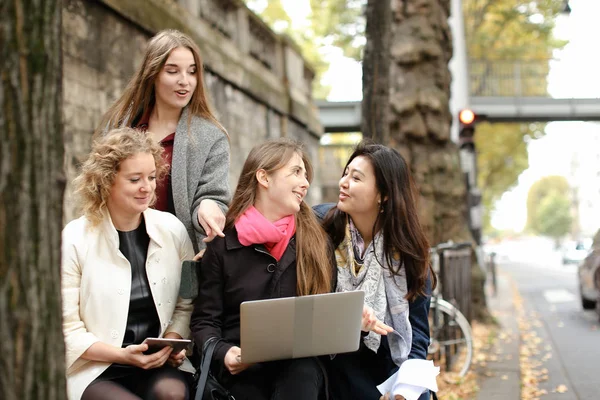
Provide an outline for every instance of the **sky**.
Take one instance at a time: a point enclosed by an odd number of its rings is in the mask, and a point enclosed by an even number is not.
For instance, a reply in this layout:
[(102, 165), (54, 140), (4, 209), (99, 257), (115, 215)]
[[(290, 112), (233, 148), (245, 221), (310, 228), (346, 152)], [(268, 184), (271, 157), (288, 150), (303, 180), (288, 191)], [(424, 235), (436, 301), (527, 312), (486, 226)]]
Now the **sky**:
[[(567, 177), (578, 189), (584, 201), (580, 210), (582, 228), (590, 234), (600, 227), (600, 124), (581, 122), (554, 122), (547, 125), (546, 136), (529, 144), (529, 168), (522, 173), (515, 188), (505, 194), (497, 204), (492, 217), (492, 224), (495, 228), (521, 231), (525, 226), (527, 192), (532, 184), (543, 176), (560, 175)], [(594, 49), (598, 49), (598, 39), (600, 35), (600, 0), (570, 0), (571, 15), (558, 18), (555, 36), (570, 42), (565, 48), (553, 55), (558, 61), (552, 62), (548, 90), (553, 97), (570, 98), (600, 98), (600, 58)], [(362, 99), (362, 67), (360, 63), (344, 57), (340, 49), (333, 48), (325, 50), (325, 56), (331, 65), (322, 82), (331, 87), (329, 101), (354, 101)], [(282, 0), (283, 5), (297, 27), (301, 27), (310, 10), (309, 0)], [(256, 2), (266, 4), (266, 0), (256, 0)]]

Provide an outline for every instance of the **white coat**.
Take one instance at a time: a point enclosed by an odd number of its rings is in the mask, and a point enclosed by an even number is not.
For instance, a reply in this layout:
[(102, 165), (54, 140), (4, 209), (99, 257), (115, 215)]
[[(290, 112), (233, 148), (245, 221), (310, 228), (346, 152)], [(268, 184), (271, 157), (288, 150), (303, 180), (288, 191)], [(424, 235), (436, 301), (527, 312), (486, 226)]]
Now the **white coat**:
[[(110, 363), (85, 360), (80, 357), (91, 345), (99, 341), (118, 347), (122, 346), (127, 322), (131, 287), (131, 265), (119, 250), (118, 234), (107, 212), (102, 222), (93, 228), (87, 218), (81, 217), (69, 223), (64, 229), (62, 235), (62, 271), (63, 329), (65, 337), (68, 399), (80, 399), (86, 387), (105, 370), (109, 367)], [(193, 307), (192, 302), (178, 297), (181, 275), (181, 265), (183, 260), (193, 259), (194, 253), (186, 228), (174, 215), (148, 208), (143, 214), (150, 241), (146, 261), (146, 271), (161, 327), (160, 337), (169, 332), (175, 332), (184, 338), (190, 337), (189, 322)]]

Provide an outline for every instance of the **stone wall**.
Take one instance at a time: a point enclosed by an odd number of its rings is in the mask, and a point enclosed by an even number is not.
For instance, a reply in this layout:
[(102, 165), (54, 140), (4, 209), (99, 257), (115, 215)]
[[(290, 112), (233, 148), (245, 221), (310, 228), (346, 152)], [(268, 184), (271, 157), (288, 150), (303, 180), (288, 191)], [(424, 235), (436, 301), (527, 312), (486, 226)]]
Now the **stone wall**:
[(322, 191), (322, 198), (323, 202), (337, 202), (339, 195), (339, 182), (348, 159), (354, 150), (356, 144), (342, 143), (338, 144), (322, 145), (319, 150), (319, 163), (321, 167)]
[[(205, 82), (215, 113), (230, 135), (232, 162), (229, 176), (233, 191), (247, 153), (254, 145), (267, 139), (285, 136), (298, 139), (305, 143), (318, 171), (307, 200), (312, 205), (321, 200), (320, 179), (317, 160), (319, 140), (322, 131), (311, 95), (313, 72), (303, 59), (298, 49), (288, 38), (276, 35), (256, 16), (237, 0), (65, 0), (63, 12), (64, 100), (66, 163), (65, 167), (69, 183), (76, 175), (79, 163), (87, 156), (91, 143), (91, 137), (102, 115), (122, 91), (140, 63), (147, 40), (159, 30), (171, 28), (178, 29), (190, 35), (200, 47), (206, 70)], [(65, 222), (78, 216), (71, 188), (68, 184), (65, 196)]]

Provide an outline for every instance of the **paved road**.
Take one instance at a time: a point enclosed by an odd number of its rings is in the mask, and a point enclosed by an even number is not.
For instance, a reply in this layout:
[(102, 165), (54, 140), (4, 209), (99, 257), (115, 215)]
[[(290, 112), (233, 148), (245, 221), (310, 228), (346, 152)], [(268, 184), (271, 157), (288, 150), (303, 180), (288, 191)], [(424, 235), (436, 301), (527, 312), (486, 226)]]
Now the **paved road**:
[[(548, 380), (538, 385), (549, 393), (541, 398), (547, 400), (578, 400), (598, 398), (600, 387), (600, 324), (594, 311), (584, 311), (581, 306), (577, 285), (576, 265), (563, 266), (558, 258), (549, 254), (538, 257), (531, 257), (531, 251), (528, 257), (505, 258), (499, 262), (499, 271), (512, 277), (518, 288), (522, 298), (525, 312), (535, 331), (541, 340), (536, 358), (542, 361), (542, 368), (548, 369)], [(560, 393), (553, 391), (560, 385), (566, 385), (568, 392)]]

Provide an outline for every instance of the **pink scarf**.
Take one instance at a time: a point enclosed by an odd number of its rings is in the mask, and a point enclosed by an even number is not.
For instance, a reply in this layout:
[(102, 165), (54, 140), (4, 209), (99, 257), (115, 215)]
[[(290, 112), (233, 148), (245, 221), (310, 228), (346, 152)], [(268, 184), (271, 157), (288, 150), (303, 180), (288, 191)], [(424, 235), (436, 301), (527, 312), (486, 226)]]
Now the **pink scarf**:
[(264, 244), (269, 253), (279, 261), (281, 258), (291, 238), (295, 233), (295, 219), (294, 215), (287, 216), (273, 223), (266, 219), (254, 206), (250, 206), (239, 218), (235, 224), (239, 240), (242, 245), (247, 246), (254, 244)]

